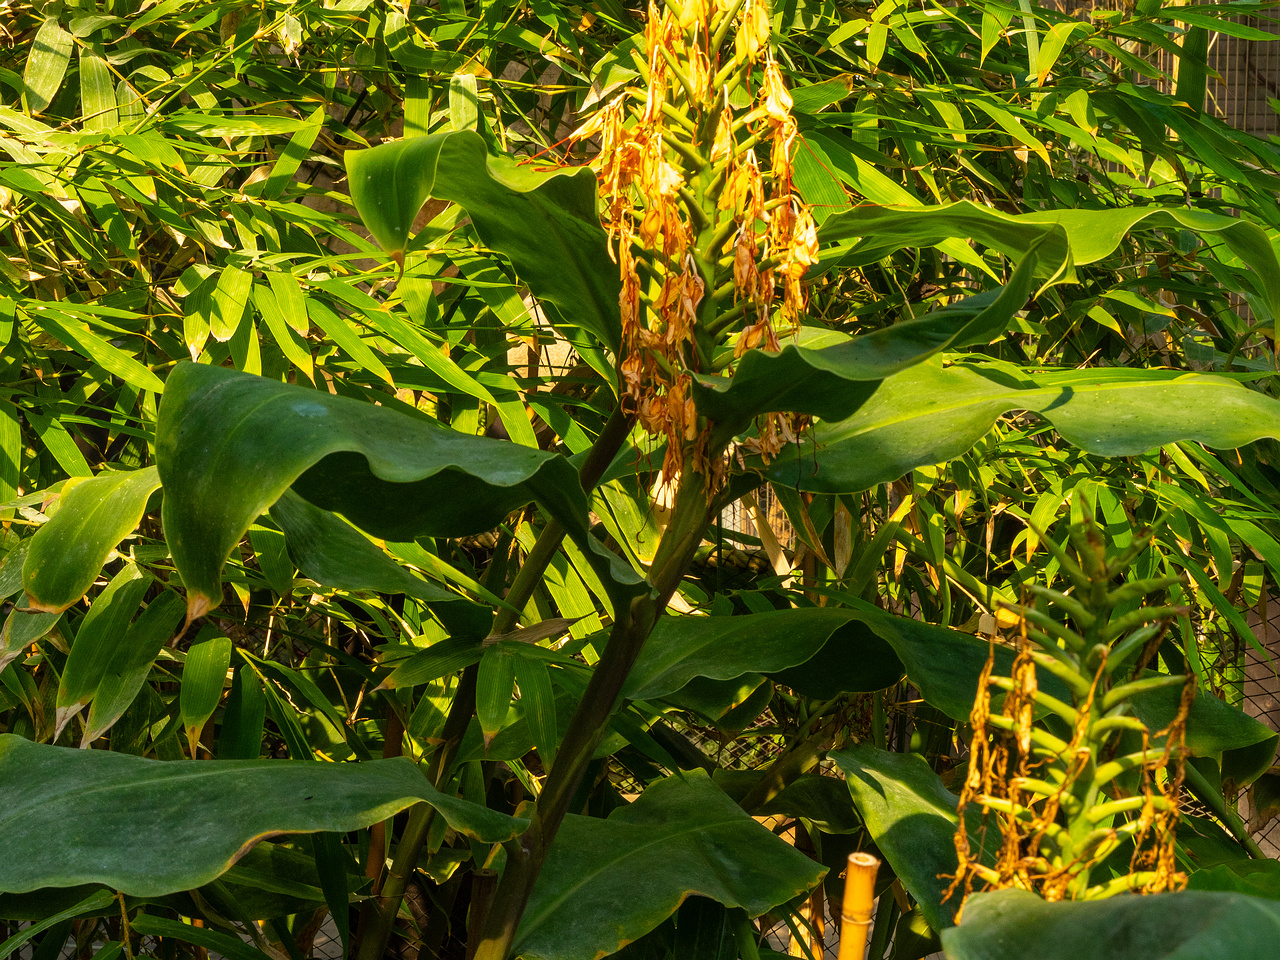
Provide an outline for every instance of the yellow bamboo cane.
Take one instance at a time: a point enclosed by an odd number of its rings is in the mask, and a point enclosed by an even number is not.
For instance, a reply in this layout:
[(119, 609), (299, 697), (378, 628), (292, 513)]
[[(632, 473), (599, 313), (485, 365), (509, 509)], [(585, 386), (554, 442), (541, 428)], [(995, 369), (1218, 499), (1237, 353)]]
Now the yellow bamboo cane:
[(839, 960), (863, 960), (871, 929), (875, 881), (880, 862), (877, 858), (867, 853), (856, 852), (849, 855), (842, 909)]

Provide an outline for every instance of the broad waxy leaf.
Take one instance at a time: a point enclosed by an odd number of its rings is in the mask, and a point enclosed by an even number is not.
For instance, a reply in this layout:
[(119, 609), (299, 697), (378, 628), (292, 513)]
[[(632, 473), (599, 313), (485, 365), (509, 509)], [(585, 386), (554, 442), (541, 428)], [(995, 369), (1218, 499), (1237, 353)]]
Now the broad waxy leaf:
[(77, 482), (63, 493), (58, 511), (32, 538), (23, 567), (23, 578), (31, 609), (51, 613), (62, 612), (83, 597), (99, 575), (109, 555), (138, 525), (150, 497), (161, 485), (156, 467), (148, 467), (136, 471), (104, 473), (90, 479)]
[[(0, 826), (8, 840), (7, 854), (0, 863), (0, 892), (24, 892), (48, 886), (100, 883), (134, 896), (153, 896), (197, 887), (218, 877), (251, 845), (268, 834), (323, 831), (348, 832), (385, 819), (421, 799), (433, 805), (453, 829), (487, 844), (509, 839), (523, 829), (524, 822), (436, 791), (408, 758), (345, 764), (282, 760), (162, 762), (109, 751), (69, 749), (37, 744), (7, 733), (0, 736)], [(58, 825), (56, 830), (31, 830), (33, 821)]]
[[(1280, 736), (1263, 722), (1202, 689), (1193, 702), (1187, 719), (1186, 734), (1186, 747), (1193, 756), (1212, 758), (1220, 763), (1223, 777), (1242, 787), (1252, 782), (1268, 770), (1273, 761)], [(1152, 732), (1164, 729), (1175, 718), (1179, 705), (1180, 692), (1176, 688), (1146, 692), (1131, 699), (1132, 711)]]
[[(750, 673), (771, 673), (806, 662), (852, 621), (861, 619), (860, 613), (849, 609), (816, 607), (731, 617), (664, 617), (657, 622), (624, 686), (623, 695), (630, 699), (653, 699), (677, 692), (697, 676), (719, 680), (731, 680)], [(851, 643), (837, 642), (842, 656), (866, 662), (869, 686), (860, 687), (865, 690), (880, 689), (896, 681), (903, 672), (895, 654), (874, 635), (850, 634)]]
[(1084, 944), (1091, 960), (1252, 960), (1274, 956), (1280, 936), (1280, 902), (1241, 894), (1191, 891), (1143, 896), (1119, 896), (1099, 901), (1049, 903), (1026, 891), (1008, 890), (975, 895), (966, 906), (962, 924), (942, 932), (942, 941), (948, 960), (1079, 960)]
[(352, 199), (367, 227), (383, 248), (402, 262), (415, 216), (429, 197), (453, 201), (464, 207), (483, 243), (509, 258), (520, 278), (545, 305), (550, 305), (568, 323), (587, 330), (613, 351), (620, 344), (619, 281), (596, 210), (597, 178), (588, 168), (538, 170), (535, 166), (488, 154), (481, 135), (464, 130), (402, 140), (344, 154)]
[(776, 837), (746, 814), (700, 771), (662, 780), (650, 786), (634, 803), (614, 811), (606, 820), (567, 815), (538, 880), (517, 934), (513, 955), (533, 960), (587, 960), (611, 954), (651, 930), (672, 915), (687, 896), (699, 895), (757, 916), (815, 886), (826, 869)]
[(1177, 440), (1190, 440), (1217, 448), (1236, 448), (1263, 437), (1280, 437), (1280, 402), (1226, 378), (1174, 371), (1114, 369), (1027, 374), (1005, 365), (957, 364), (947, 367), (932, 359), (888, 378), (860, 410), (847, 420), (819, 424), (798, 456), (780, 455), (766, 471), (773, 481), (815, 492), (840, 493), (860, 491), (899, 478), (917, 467), (942, 463), (961, 455), (989, 431), (999, 416), (1014, 410), (1029, 410), (1048, 420), (1066, 440), (1091, 453), (1107, 456), (1136, 455)]
[(1200, 235), (1220, 236), (1230, 249), (1254, 270), (1260, 290), (1275, 315), (1280, 308), (1280, 265), (1264, 231), (1253, 222), (1203, 211), (1133, 205), (1102, 210), (1064, 209), (1009, 215), (965, 200), (952, 204), (928, 207), (859, 205), (833, 214), (823, 224), (818, 234), (823, 242), (865, 238), (852, 255), (860, 263), (869, 263), (903, 247), (931, 245), (949, 238), (972, 239), (1016, 259), (1037, 244), (1043, 244), (1044, 259), (1037, 274), (1049, 277), (1068, 254), (1077, 265), (1097, 262), (1113, 252), (1128, 232), (1139, 229), (1187, 230)]
[(717, 422), (733, 425), (736, 432), (744, 429), (753, 417), (779, 411), (802, 413), (828, 420), (844, 420), (865, 404), (885, 377), (898, 373), (947, 348), (986, 342), (1002, 334), (1015, 313), (1023, 308), (1034, 287), (1034, 268), (1043, 258), (1037, 246), (1021, 262), (1007, 286), (952, 303), (920, 318), (900, 322), (875, 332), (851, 338), (829, 331), (805, 328), (796, 342), (775, 353), (752, 349), (745, 354), (731, 377), (695, 376), (692, 390), (699, 412)]
[(510, 511), (536, 498), (578, 535), (585, 535), (586, 499), (573, 468), (564, 458), (518, 445), (468, 435), (390, 409), (206, 365), (182, 363), (171, 373), (160, 409), (156, 440), (158, 469), (166, 491), (163, 515), (166, 538), (188, 593), (189, 616), (196, 617), (221, 602), (221, 566), (253, 521), (291, 487), (320, 508), (340, 512), (362, 529), (388, 539), (409, 540), (426, 535), (461, 536), (492, 528)]
[(460, 600), (459, 596), (413, 575), (352, 526), (331, 512), (321, 510), (291, 491), (286, 491), (270, 510), (271, 515), (285, 533), (289, 554), (303, 575), (324, 586), (351, 591), (369, 591), (386, 594), (402, 593), (425, 602), (442, 602)]
[(942, 897), (950, 881), (939, 876), (955, 873), (958, 863), (953, 842), (958, 823), (956, 797), (946, 790), (938, 776), (920, 755), (888, 753), (865, 743), (828, 754), (841, 767), (861, 818), (881, 851), (908, 892), (916, 899), (931, 926), (938, 930), (951, 925), (960, 903), (959, 894), (944, 902)]

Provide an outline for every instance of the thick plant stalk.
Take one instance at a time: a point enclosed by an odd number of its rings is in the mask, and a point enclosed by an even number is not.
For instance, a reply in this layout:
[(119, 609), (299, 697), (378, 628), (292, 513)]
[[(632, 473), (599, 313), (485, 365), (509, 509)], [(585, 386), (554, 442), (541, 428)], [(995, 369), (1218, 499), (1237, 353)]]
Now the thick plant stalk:
[(557, 754), (556, 762), (539, 797), (530, 825), (519, 841), (508, 845), (508, 861), (484, 929), (484, 939), (475, 953), (475, 960), (506, 960), (513, 945), (518, 925), (553, 841), (615, 711), (621, 690), (658, 616), (677, 587), (710, 522), (713, 510), (703, 476), (689, 473), (679, 491), (673, 515), (654, 560), (650, 580), (653, 588), (649, 595), (635, 598), (626, 614), (621, 612)]
[[(361, 913), (361, 935), (355, 951), (356, 960), (380, 960), (385, 955), (400, 905), (428, 834), (435, 810), (426, 804), (418, 804), (411, 809), (408, 823), (397, 848), (396, 856), (379, 895), (367, 902)], [(442, 733), (443, 742), (432, 759), (426, 778), (442, 789), (450, 774), (454, 757), (475, 711), (477, 666), (465, 669)], [(606, 423), (579, 471), (579, 479), (586, 491), (595, 487), (629, 435), (633, 420), (618, 407)], [(519, 609), (528, 601), (564, 536), (564, 528), (553, 520), (548, 523), (518, 574), (507, 597), (510, 606)], [(516, 615), (505, 608), (496, 615), (493, 632), (504, 633), (515, 625)]]
[(872, 925), (875, 881), (880, 862), (876, 857), (863, 851), (849, 854), (841, 916), (841, 931), (839, 960), (863, 960)]

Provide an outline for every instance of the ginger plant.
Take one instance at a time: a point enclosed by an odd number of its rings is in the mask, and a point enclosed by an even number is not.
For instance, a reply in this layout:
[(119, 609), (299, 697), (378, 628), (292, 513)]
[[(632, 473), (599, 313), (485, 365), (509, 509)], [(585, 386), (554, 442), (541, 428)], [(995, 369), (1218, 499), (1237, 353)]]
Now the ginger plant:
[[(1186, 610), (1172, 606), (1140, 604), (1179, 581), (1172, 579), (1121, 579), (1152, 540), (1149, 530), (1118, 554), (1108, 551), (1100, 530), (1091, 523), (1071, 528), (1066, 550), (1044, 537), (1071, 586), (1064, 592), (1034, 585), (1026, 589), (1049, 609), (1028, 604), (1015, 609), (1021, 618), (1018, 652), (1008, 676), (993, 675), (994, 647), (983, 672), (971, 718), (972, 754), (959, 805), (960, 819), (955, 841), (959, 867), (948, 892), (1014, 888), (1035, 892), (1050, 901), (1100, 899), (1124, 892), (1152, 893), (1182, 889), (1187, 878), (1176, 869), (1174, 840), (1185, 761), (1185, 725), (1197, 687), (1191, 678), (1150, 673), (1146, 670), (1171, 621)], [(1153, 733), (1135, 713), (1135, 700), (1154, 689), (1179, 685), (1184, 689), (1178, 711), (1167, 727)], [(1127, 841), (1133, 845), (1127, 868), (1100, 878), (1103, 864)], [(1069, 694), (1065, 700), (1042, 689), (1036, 669), (1060, 681)], [(985, 826), (973, 837), (964, 812), (981, 807)], [(983, 857), (981, 848), (993, 824), (997, 826), (1000, 846)], [(1004, 693), (1003, 707), (996, 711), (992, 691)]]

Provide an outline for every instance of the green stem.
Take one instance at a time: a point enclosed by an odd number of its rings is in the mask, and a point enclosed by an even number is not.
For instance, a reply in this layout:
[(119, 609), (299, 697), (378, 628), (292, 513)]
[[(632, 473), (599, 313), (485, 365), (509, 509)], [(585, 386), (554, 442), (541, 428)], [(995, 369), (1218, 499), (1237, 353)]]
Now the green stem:
[(1215, 788), (1189, 760), (1185, 765), (1185, 782), (1189, 791), (1209, 809), (1227, 828), (1248, 853), (1251, 858), (1262, 860), (1269, 859), (1250, 834), (1246, 826), (1235, 810), (1231, 808), (1220, 791)]
[(576, 710), (531, 818), (529, 827), (509, 853), (505, 870), (485, 927), (485, 938), (475, 953), (475, 960), (506, 960), (512, 948), (519, 922), (559, 827), (578, 790), (595, 751), (609, 727), (624, 683), (659, 615), (678, 586), (710, 522), (713, 512), (703, 476), (689, 471), (678, 492), (672, 519), (659, 545), (650, 573), (651, 593), (635, 598), (627, 611), (619, 611), (608, 642)]
[[(366, 902), (362, 908), (360, 929), (367, 932), (356, 947), (356, 960), (381, 960), (385, 955), (397, 914), (409, 881), (415, 869), (435, 815), (435, 809), (424, 802), (411, 808), (407, 825), (396, 850), (396, 855), (379, 896)], [(441, 736), (444, 741), (432, 758), (426, 776), (438, 787), (442, 786), (451, 771), (452, 763), (475, 709), (477, 668), (474, 664), (464, 671)]]

